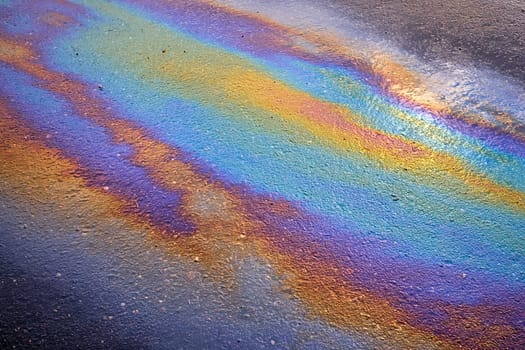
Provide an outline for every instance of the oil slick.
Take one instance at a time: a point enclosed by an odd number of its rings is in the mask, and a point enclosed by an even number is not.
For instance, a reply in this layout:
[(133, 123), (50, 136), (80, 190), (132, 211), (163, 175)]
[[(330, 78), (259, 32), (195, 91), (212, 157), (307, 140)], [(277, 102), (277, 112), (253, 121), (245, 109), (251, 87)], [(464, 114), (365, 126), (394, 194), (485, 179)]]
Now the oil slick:
[[(93, 333), (114, 346), (240, 348), (298, 347), (327, 348), (518, 348), (524, 344), (524, 276), (525, 188), (520, 176), (525, 173), (525, 141), (521, 82), (504, 85), (498, 72), (475, 70), (479, 79), (465, 80), (465, 68), (458, 65), (440, 71), (385, 40), (336, 21), (320, 27), (333, 13), (305, 2), (304, 12), (318, 15), (299, 17), (296, 3), (285, 18), (272, 6), (250, 3), (193, 1), (48, 1), (0, 2), (4, 20), (0, 26), (0, 110), (1, 146), (2, 246), (20, 254), (3, 252), (4, 278), (15, 264), (31, 276), (61, 267), (55, 276), (79, 275), (80, 290), (101, 300), (104, 317), (97, 323), (113, 322), (112, 335)], [(2, 333), (5, 346), (28, 340)], [(30, 265), (16, 258), (30, 251)], [(461, 82), (454, 87), (444, 83), (453, 77)], [(482, 86), (485, 81), (493, 82), (493, 92)], [(140, 339), (126, 330), (142, 331)]]

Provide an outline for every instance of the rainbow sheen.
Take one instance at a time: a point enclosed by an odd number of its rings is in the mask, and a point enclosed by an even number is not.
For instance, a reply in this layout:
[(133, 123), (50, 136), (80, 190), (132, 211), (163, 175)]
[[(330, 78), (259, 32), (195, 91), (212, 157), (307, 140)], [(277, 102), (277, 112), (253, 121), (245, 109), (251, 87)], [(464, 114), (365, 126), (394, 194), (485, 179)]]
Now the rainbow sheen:
[[(158, 325), (152, 310), (148, 322), (166, 330), (164, 337), (193, 314), (210, 316), (207, 324), (195, 319), (193, 327), (244, 338), (255, 329), (262, 334), (280, 334), (282, 347), (325, 347), (358, 348), (518, 348), (525, 343), (525, 237), (525, 137), (521, 114), (524, 108), (498, 90), (483, 113), (467, 104), (447, 102), (456, 92), (425, 84), (426, 75), (384, 42), (372, 50), (362, 34), (288, 25), (274, 18), (232, 5), (205, 1), (78, 0), (72, 1), (0, 2), (6, 21), (0, 25), (0, 113), (2, 136), (2, 158), (0, 198), (24, 208), (33, 206), (42, 226), (59, 233), (79, 207), (84, 215), (76, 225), (88, 225), (94, 233), (76, 248), (79, 252), (119, 266), (120, 285), (110, 292), (132, 295), (142, 289), (125, 284), (137, 275), (146, 276), (143, 288), (161, 299), (168, 322)], [(252, 288), (273, 289), (261, 298), (263, 306), (282, 305), (275, 313), (258, 311), (259, 325), (236, 314), (236, 293)], [(158, 273), (168, 265), (191, 276), (197, 262), (200, 273), (212, 275), (211, 281), (188, 279), (185, 284), (159, 291), (172, 278)], [(191, 293), (189, 285), (205, 294), (198, 307), (190, 303), (178, 307), (178, 297)], [(47, 234), (57, 247), (66, 244), (68, 234)], [(27, 241), (39, 247), (38, 233), (25, 233)], [(46, 207), (40, 201), (56, 208), (52, 220), (46, 218)], [(291, 317), (304, 323), (300, 331), (289, 325)], [(259, 286), (257, 281), (262, 275), (276, 281)], [(83, 199), (59, 194), (82, 192)], [(305, 340), (307, 333), (316, 334), (316, 341)], [(90, 274), (82, 273), (89, 290)], [(218, 319), (229, 319), (231, 329)], [(27, 164), (27, 153), (36, 155)], [(473, 89), (473, 95), (487, 92)]]

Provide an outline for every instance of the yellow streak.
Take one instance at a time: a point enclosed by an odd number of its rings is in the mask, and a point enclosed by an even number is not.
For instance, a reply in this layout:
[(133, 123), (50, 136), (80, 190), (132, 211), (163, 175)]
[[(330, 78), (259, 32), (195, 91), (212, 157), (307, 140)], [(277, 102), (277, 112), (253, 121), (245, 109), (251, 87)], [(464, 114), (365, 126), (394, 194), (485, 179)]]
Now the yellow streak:
[[(313, 141), (347, 155), (369, 158), (387, 169), (396, 171), (407, 170), (424, 183), (463, 192), (475, 198), (489, 201), (498, 200), (520, 211), (525, 211), (525, 194), (495, 183), (481, 174), (474, 174), (466, 164), (450, 155), (435, 151), (421, 144), (358, 125), (355, 121), (361, 119), (355, 113), (340, 105), (323, 101), (274, 79), (259, 68), (245, 59), (212, 46), (201, 43), (187, 36), (136, 16), (110, 4), (104, 3), (99, 6), (109, 14), (115, 16), (130, 26), (108, 32), (105, 39), (92, 42), (97, 53), (116, 64), (134, 70), (141, 80), (166, 93), (166, 91), (222, 109), (262, 111), (268, 113), (266, 123), (271, 123), (270, 119), (276, 116), (311, 135)], [(415, 78), (406, 73), (409, 82)], [(393, 67), (391, 63), (385, 67)], [(98, 37), (95, 32), (92, 37)]]

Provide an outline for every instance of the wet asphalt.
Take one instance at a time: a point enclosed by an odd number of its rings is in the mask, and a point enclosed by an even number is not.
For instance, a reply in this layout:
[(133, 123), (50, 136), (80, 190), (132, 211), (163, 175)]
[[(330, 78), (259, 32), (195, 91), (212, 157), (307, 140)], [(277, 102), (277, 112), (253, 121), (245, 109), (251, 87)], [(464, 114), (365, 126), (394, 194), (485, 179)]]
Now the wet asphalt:
[(525, 83), (525, 1), (486, 1), (472, 0), (450, 1), (418, 0), (364, 0), (360, 1), (330, 0), (322, 4), (332, 7), (351, 21), (357, 19), (369, 30), (392, 41), (410, 53), (418, 56), (429, 63), (436, 59), (459, 63), (473, 64), (476, 68), (490, 68)]

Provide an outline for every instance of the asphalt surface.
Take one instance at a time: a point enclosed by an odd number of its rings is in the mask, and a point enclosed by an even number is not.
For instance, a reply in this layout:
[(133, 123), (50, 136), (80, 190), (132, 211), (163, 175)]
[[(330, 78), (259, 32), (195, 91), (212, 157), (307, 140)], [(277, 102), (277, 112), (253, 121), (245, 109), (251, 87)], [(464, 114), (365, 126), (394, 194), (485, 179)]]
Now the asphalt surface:
[(326, 2), (338, 12), (351, 18), (360, 20), (369, 29), (397, 43), (406, 50), (430, 62), (436, 58), (463, 63), (473, 64), (479, 67), (487, 66), (504, 74), (525, 82), (525, 10), (525, 1), (477, 1), (473, 0), (451, 1), (411, 0), (393, 0), (387, 1), (371, 0), (369, 1), (334, 1)]

